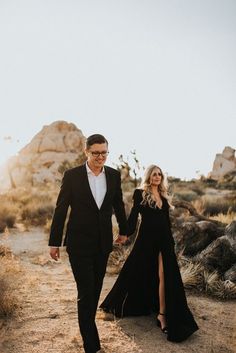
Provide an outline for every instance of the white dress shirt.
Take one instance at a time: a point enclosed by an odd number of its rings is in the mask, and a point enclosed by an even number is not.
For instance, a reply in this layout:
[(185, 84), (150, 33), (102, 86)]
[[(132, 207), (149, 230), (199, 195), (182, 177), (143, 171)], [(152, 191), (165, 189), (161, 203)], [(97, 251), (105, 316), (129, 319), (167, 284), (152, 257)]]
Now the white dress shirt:
[(101, 173), (100, 174), (96, 176), (89, 167), (87, 163), (86, 162), (86, 167), (88, 178), (90, 188), (95, 201), (99, 209), (100, 209), (102, 204), (107, 190), (107, 186), (106, 181), (105, 170), (103, 166)]

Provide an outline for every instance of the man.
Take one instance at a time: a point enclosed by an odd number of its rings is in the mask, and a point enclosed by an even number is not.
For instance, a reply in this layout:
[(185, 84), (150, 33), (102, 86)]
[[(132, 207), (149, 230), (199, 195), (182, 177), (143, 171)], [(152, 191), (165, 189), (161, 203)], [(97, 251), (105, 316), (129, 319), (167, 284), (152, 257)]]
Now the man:
[(104, 136), (96, 134), (87, 138), (85, 151), (87, 158), (87, 162), (83, 165), (66, 171), (63, 178), (61, 188), (58, 197), (52, 222), (49, 243), (51, 256), (55, 261), (60, 257), (59, 246), (61, 246), (64, 225), (68, 209), (70, 206), (70, 213), (67, 225), (65, 240), (63, 245), (66, 245), (69, 259), (77, 286), (78, 294), (78, 316), (80, 331), (83, 339), (84, 347), (86, 353), (95, 353), (101, 349), (98, 332), (95, 321), (96, 312), (106, 268), (108, 257), (112, 249), (113, 238), (111, 217), (113, 209), (118, 222), (120, 234), (117, 242), (122, 243), (126, 242), (127, 224), (122, 195), (120, 173), (116, 170), (104, 165), (108, 154), (108, 143)]

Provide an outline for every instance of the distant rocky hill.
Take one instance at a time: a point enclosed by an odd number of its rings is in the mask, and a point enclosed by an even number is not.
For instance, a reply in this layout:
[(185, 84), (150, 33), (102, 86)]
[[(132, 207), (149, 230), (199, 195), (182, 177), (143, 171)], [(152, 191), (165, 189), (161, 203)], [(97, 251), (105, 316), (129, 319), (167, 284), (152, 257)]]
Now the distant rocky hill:
[(69, 123), (65, 121), (56, 121), (51, 124), (43, 127), (41, 131), (33, 137), (30, 143), (20, 150), (17, 155), (9, 159), (0, 174), (0, 190), (6, 190), (10, 188), (14, 188), (20, 186), (32, 186), (44, 183), (54, 182), (62, 177), (58, 169), (63, 163), (72, 164), (82, 164), (85, 160), (84, 148), (85, 138), (80, 129), (77, 128), (73, 123)]
[[(84, 144), (86, 139), (81, 130), (77, 128), (75, 124), (64, 121), (56, 121), (51, 124), (44, 126), (41, 131), (34, 136), (30, 143), (20, 150), (18, 154), (10, 158), (0, 171), (0, 192), (6, 191), (12, 188), (34, 186), (47, 183), (52, 183), (61, 180), (61, 172), (65, 169), (74, 165), (81, 165), (86, 159), (84, 152)], [(209, 173), (208, 178), (215, 180), (219, 180), (231, 173), (234, 178), (236, 171), (236, 164), (235, 149), (228, 146), (224, 148), (223, 152), (216, 155), (213, 165), (213, 170)], [(129, 171), (126, 167), (122, 169), (122, 163), (120, 169), (123, 182), (129, 182)]]
[(228, 146), (226, 147), (225, 147), (222, 153), (217, 153), (213, 165), (213, 170), (210, 172), (208, 177), (217, 180), (223, 177), (228, 173), (230, 173), (236, 171), (236, 164), (235, 149), (232, 148)]

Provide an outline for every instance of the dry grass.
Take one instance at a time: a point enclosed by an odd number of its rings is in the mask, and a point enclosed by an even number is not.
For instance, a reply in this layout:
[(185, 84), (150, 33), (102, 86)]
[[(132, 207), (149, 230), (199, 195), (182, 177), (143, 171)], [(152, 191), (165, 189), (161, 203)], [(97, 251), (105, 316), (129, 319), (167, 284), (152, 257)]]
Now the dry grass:
[(10, 228), (14, 227), (17, 217), (18, 211), (17, 206), (9, 200), (8, 199), (5, 195), (0, 195), (0, 232), (5, 232), (3, 231), (7, 228), (6, 227)]
[(12, 293), (11, 288), (8, 280), (7, 282), (5, 278), (0, 278), (0, 319), (4, 317), (4, 318), (12, 316), (12, 314), (16, 311), (17, 307), (17, 299)]
[(199, 263), (194, 263), (182, 256), (178, 260), (180, 265), (181, 275), (185, 288), (192, 289), (199, 291), (220, 299), (236, 299), (236, 284), (228, 280), (224, 281), (222, 280), (217, 272), (209, 272), (205, 270), (203, 266)]
[(42, 225), (43, 226), (47, 224), (51, 220), (55, 205), (56, 198), (58, 191), (56, 187), (50, 186), (37, 188), (33, 187), (28, 189), (22, 188), (13, 189), (3, 195), (0, 195), (0, 232), (4, 231), (7, 226), (9, 228), (14, 226), (16, 222), (23, 222), (27, 226), (33, 225), (34, 226)]
[(221, 213), (225, 214), (229, 213), (236, 212), (236, 199), (234, 194), (220, 197), (217, 193), (217, 195), (207, 195), (207, 194), (201, 197), (203, 211), (204, 215), (208, 215), (213, 216)]
[(178, 200), (184, 201), (191, 202), (197, 199), (198, 199), (199, 196), (195, 191), (191, 190), (183, 189), (185, 190), (180, 190), (174, 193), (175, 198)]
[(32, 189), (30, 193), (30, 197), (28, 198), (27, 203), (22, 204), (21, 209), (21, 218), (25, 223), (36, 226), (40, 225), (44, 226), (52, 217), (55, 205), (54, 197), (52, 192), (51, 192), (45, 188), (39, 189)]
[[(184, 181), (176, 179), (170, 178), (169, 177), (170, 191), (176, 199), (187, 201), (192, 203), (196, 209), (199, 214), (209, 215), (213, 216), (219, 214), (219, 213), (226, 214), (229, 212), (236, 212), (236, 196), (234, 183), (228, 184), (228, 178), (226, 184), (219, 181), (219, 182), (208, 179), (202, 178), (199, 180)], [(231, 174), (230, 178), (235, 175)]]
[(203, 275), (204, 279), (205, 287), (206, 292), (214, 296), (215, 297), (222, 299), (236, 299), (236, 285), (232, 282), (228, 280), (226, 281), (221, 280), (217, 272), (210, 273), (206, 271), (204, 271)]
[(200, 264), (193, 264), (192, 262), (188, 262), (190, 263), (182, 267), (181, 268), (181, 273), (182, 279), (184, 283), (185, 288), (191, 289), (194, 288), (203, 288), (203, 284), (202, 267)]
[(54, 205), (50, 203), (47, 204), (41, 201), (36, 199), (37, 200), (33, 200), (26, 206), (25, 206), (21, 213), (21, 217), (22, 221), (28, 224), (35, 226), (44, 226), (47, 222), (47, 221), (51, 219), (53, 214), (54, 209)]
[(203, 198), (199, 198), (199, 199), (193, 201), (192, 204), (196, 210), (198, 214), (203, 214), (205, 210), (205, 205), (202, 199)]
[(112, 274), (117, 274), (119, 273), (121, 269), (131, 250), (131, 246), (125, 246), (115, 245), (109, 257), (108, 262), (107, 273)]
[(227, 212), (227, 214), (220, 213), (214, 216), (211, 216), (210, 219), (211, 219), (222, 222), (223, 223), (229, 224), (233, 221), (236, 220), (236, 212)]
[(4, 257), (5, 258), (13, 258), (13, 256), (11, 250), (7, 247), (0, 244), (0, 259)]
[(52, 222), (52, 219), (47, 219), (45, 224), (44, 227), (44, 232), (47, 234), (49, 234)]
[(16, 294), (17, 292), (17, 287), (19, 284), (22, 270), (21, 269), (18, 262), (14, 258), (10, 250), (1, 245), (0, 248), (1, 252), (0, 263), (0, 318), (7, 318), (12, 316), (16, 312), (19, 305), (19, 299)]

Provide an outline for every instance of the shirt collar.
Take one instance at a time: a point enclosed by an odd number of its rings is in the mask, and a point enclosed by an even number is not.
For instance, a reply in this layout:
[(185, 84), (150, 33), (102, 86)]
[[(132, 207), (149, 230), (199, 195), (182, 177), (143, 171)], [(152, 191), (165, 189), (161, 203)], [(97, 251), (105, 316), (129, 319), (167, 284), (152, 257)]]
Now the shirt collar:
[[(91, 169), (89, 167), (87, 161), (86, 163), (85, 166), (86, 164), (86, 169), (88, 174), (91, 174), (95, 176), (95, 175)], [(100, 174), (99, 175), (103, 173), (104, 175), (105, 171), (104, 165), (103, 167)]]

